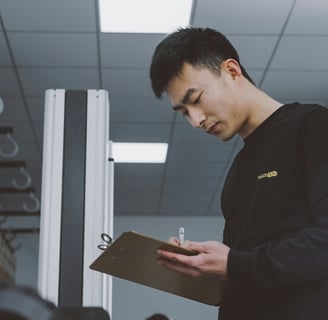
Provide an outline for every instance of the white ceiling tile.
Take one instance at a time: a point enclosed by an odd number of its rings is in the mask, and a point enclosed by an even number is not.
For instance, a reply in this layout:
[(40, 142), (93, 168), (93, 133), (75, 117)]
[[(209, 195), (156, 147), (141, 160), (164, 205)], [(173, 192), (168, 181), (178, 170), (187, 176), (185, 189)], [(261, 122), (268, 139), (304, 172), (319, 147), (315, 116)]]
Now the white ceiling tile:
[(27, 114), (22, 98), (18, 96), (3, 96), (2, 98), (4, 105), (4, 109), (1, 115), (0, 116), (0, 122), (1, 126), (15, 126), (16, 122), (19, 121), (27, 121)]
[[(41, 145), (40, 142), (42, 142), (43, 128), (43, 122), (35, 121), (31, 123), (30, 122), (27, 118), (25, 119), (21, 119), (14, 121), (16, 122), (9, 121), (4, 123), (0, 121), (0, 125), (9, 127), (13, 128), (14, 131), (12, 136), (19, 144), (34, 143), (40, 144), (39, 145), (41, 149)], [(13, 144), (9, 142), (4, 141), (7, 139), (3, 138), (1, 139), (5, 144), (6, 142), (6, 148), (11, 148), (9, 147)], [(35, 137), (33, 131), (34, 130), (36, 134), (37, 141), (35, 141)]]
[(181, 191), (174, 194), (170, 193), (170, 194), (163, 193), (162, 196), (160, 209), (159, 213), (162, 215), (195, 216), (203, 216), (207, 211), (209, 200), (210, 202), (211, 194), (209, 193), (199, 193), (201, 192), (193, 193), (189, 193), (187, 189), (182, 192)]
[(328, 35), (328, 2), (325, 0), (297, 0), (296, 4), (287, 26), (285, 32), (285, 33), (289, 34), (320, 35)]
[(170, 124), (154, 123), (149, 124), (150, 123), (144, 123), (133, 124), (131, 123), (115, 123), (110, 126), (110, 139), (116, 142), (168, 142), (170, 129)]
[(241, 36), (232, 35), (228, 37), (237, 51), (240, 59), (241, 64), (243, 65), (246, 70), (251, 69), (265, 69), (267, 65), (275, 45), (278, 40), (278, 36), (261, 36), (263, 35), (245, 36), (247, 35)]
[(173, 115), (171, 107), (167, 105), (167, 101), (163, 100), (158, 100), (155, 98), (128, 98), (124, 99), (110, 98), (110, 113), (111, 123), (118, 122), (160, 122), (171, 122)]
[(203, 216), (204, 214), (204, 208), (205, 206), (200, 205), (198, 206), (189, 206), (185, 205), (181, 206), (174, 206), (170, 205), (161, 207), (159, 213), (160, 216), (188, 216), (186, 217), (195, 216)]
[(14, 126), (13, 127), (14, 132), (13, 135), (17, 141), (21, 142), (22, 143), (29, 143), (33, 142), (34, 144), (34, 137), (32, 133), (31, 126), (32, 125), (27, 119), (24, 121), (16, 121)]
[(33, 125), (36, 135), (37, 142), (40, 147), (41, 150), (43, 146), (43, 121), (33, 121)]
[(277, 71), (273, 70), (268, 72), (263, 85), (263, 89), (273, 97), (279, 99), (279, 98), (291, 101), (296, 101), (306, 99), (328, 100), (328, 93), (327, 89), (328, 77), (328, 72), (312, 71), (299, 71), (295, 70), (291, 71)]
[(328, 62), (327, 58), (328, 54), (328, 35), (324, 37), (286, 36), (282, 37), (280, 44), (272, 62), (271, 68), (289, 69), (308, 70), (316, 70), (328, 72)]
[(114, 216), (125, 216), (123, 215), (130, 216), (152, 216), (156, 215), (157, 209), (157, 204), (153, 204), (145, 203), (142, 205), (137, 206), (135, 205), (130, 205), (127, 200), (124, 204), (114, 204)]
[(218, 164), (197, 162), (196, 164), (184, 163), (175, 163), (170, 161), (167, 166), (166, 175), (167, 176), (178, 178), (183, 178), (192, 176), (196, 178), (211, 178), (215, 177), (220, 176), (225, 167), (223, 163), (216, 163)]
[(138, 68), (149, 68), (150, 66), (152, 55), (157, 45), (165, 35), (155, 34), (126, 34), (111, 33), (107, 34), (101, 34), (100, 39), (102, 67), (109, 67)]
[(37, 0), (25, 0), (18, 3), (16, 1), (8, 0), (1, 0), (1, 11), (6, 29), (9, 31), (57, 31), (96, 32), (96, 24), (95, 1), (85, 0), (72, 0), (68, 1), (64, 0), (58, 0), (54, 1), (48, 0), (41, 1)]
[(202, 216), (206, 211), (209, 198), (207, 197), (202, 197), (198, 196), (197, 199), (194, 197), (185, 195), (176, 202), (170, 200), (162, 202), (160, 209), (160, 214), (173, 215), (195, 215)]
[(176, 179), (175, 177), (167, 176), (165, 179), (165, 183), (163, 193), (168, 194), (175, 194), (181, 192), (188, 194), (195, 193), (211, 193), (216, 187), (218, 183), (217, 177), (212, 177), (211, 179), (207, 178), (198, 178), (191, 176), (187, 177), (183, 179)]
[(1, 68), (0, 69), (0, 96), (9, 95), (19, 95), (20, 93), (15, 73), (13, 69), (9, 67), (3, 67)]
[(207, 206), (206, 205), (210, 200), (211, 194), (209, 193), (200, 193), (196, 194), (199, 195), (195, 198), (193, 193), (188, 193), (188, 189), (182, 192), (176, 193), (167, 193), (163, 192), (161, 199), (161, 204), (163, 209), (164, 206), (185, 206), (190, 207), (200, 205), (203, 207)]
[(31, 117), (32, 120), (35, 121), (39, 122), (43, 122), (44, 116), (45, 101), (45, 97), (27, 97), (27, 101), (28, 107)]
[(129, 193), (128, 196), (122, 192), (122, 193), (117, 194), (115, 197), (115, 202), (119, 205), (124, 205), (124, 201), (126, 203), (127, 198), (128, 199), (128, 203), (127, 203), (130, 207), (135, 205), (137, 206), (144, 205), (145, 203), (149, 204), (156, 205), (158, 201), (158, 192), (156, 193), (144, 193), (138, 192), (140, 193), (133, 192), (135, 193)]
[(279, 34), (291, 8), (293, 0), (278, 0), (274, 1), (268, 0), (249, 0), (246, 2), (243, 0), (222, 0), (218, 2), (217, 0), (203, 0), (197, 2), (195, 17), (193, 25), (198, 26), (214, 28), (226, 34), (230, 33), (245, 34)]
[[(33, 136), (31, 131), (31, 127), (34, 123), (29, 121), (24, 105), (21, 103), (19, 98), (15, 99), (16, 98), (10, 98), (11, 102), (7, 104), (7, 107), (4, 111), (4, 117), (0, 116), (0, 125), (3, 126), (10, 127), (14, 130), (13, 135), (17, 141), (17, 139), (24, 142), (30, 142)], [(20, 115), (15, 117), (12, 113), (12, 111)], [(10, 112), (6, 115), (7, 110)], [(8, 110), (10, 108), (12, 108), (12, 110)], [(17, 103), (14, 101), (17, 100)]]
[(154, 185), (154, 189), (149, 188), (145, 188), (141, 185), (130, 190), (130, 186), (128, 184), (128, 188), (123, 190), (119, 192), (115, 191), (117, 190), (115, 187), (114, 198), (114, 215), (116, 214), (123, 215), (121, 214), (141, 215), (145, 214), (148, 215), (153, 215), (156, 213), (156, 209), (158, 205), (159, 195), (159, 187), (155, 186)]
[(23, 84), (25, 94), (35, 96), (42, 96), (45, 94), (45, 90), (50, 89), (67, 89), (76, 90), (95, 89), (99, 88), (98, 81), (98, 74), (97, 69), (69, 69), (55, 68), (57, 69), (45, 68), (20, 68), (19, 71)]
[(8, 33), (12, 49), (14, 53), (16, 64), (18, 66), (40, 66), (51, 67), (55, 66), (62, 67), (97, 67), (98, 63), (97, 52), (97, 39), (95, 34), (54, 33), (28, 33)]
[(128, 177), (132, 178), (137, 177), (161, 177), (163, 173), (164, 169), (164, 164), (156, 164), (148, 163), (150, 164), (136, 163), (115, 163), (115, 169), (114, 171), (115, 175), (115, 179), (120, 179), (123, 177)]
[(213, 145), (202, 145), (198, 144), (193, 145), (189, 144), (188, 145), (184, 144), (174, 144), (169, 147), (168, 156), (168, 161), (182, 161), (185, 163), (202, 162), (206, 162), (215, 163), (224, 162), (230, 159), (230, 155), (233, 150), (232, 145), (218, 144), (217, 148), (214, 148)]
[(221, 216), (222, 214), (221, 205), (221, 201), (219, 195), (213, 202), (211, 206), (209, 207), (207, 212), (205, 213), (209, 216)]
[(148, 69), (126, 69), (122, 68), (116, 69), (111, 69), (106, 68), (102, 69), (103, 83), (103, 87), (109, 91), (110, 96), (114, 98), (121, 97), (153, 97), (152, 91), (149, 78), (149, 73)]
[(246, 70), (249, 75), (255, 84), (255, 85), (259, 86), (261, 80), (264, 72), (264, 70), (246, 69), (248, 70)]
[(7, 44), (5, 40), (3, 32), (0, 31), (0, 66), (9, 66), (11, 65), (11, 61), (9, 53), (7, 46)]

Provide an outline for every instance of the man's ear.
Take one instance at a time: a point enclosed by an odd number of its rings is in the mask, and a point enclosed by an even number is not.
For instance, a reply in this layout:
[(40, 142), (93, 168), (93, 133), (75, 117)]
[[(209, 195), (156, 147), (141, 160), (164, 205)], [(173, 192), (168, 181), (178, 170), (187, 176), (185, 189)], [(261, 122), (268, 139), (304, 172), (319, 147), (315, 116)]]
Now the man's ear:
[(242, 73), (240, 65), (235, 59), (228, 59), (224, 61), (221, 66), (221, 70), (223, 70), (229, 74), (233, 80), (234, 80), (242, 75)]

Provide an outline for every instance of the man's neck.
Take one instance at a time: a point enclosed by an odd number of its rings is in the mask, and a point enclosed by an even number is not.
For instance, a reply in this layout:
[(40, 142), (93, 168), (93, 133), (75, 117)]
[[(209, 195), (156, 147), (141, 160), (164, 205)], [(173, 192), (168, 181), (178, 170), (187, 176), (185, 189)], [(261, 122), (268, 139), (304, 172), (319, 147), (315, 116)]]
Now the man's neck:
[(277, 101), (259, 89), (253, 86), (253, 90), (250, 91), (249, 98), (247, 102), (249, 111), (249, 114), (242, 132), (239, 133), (242, 138), (246, 138), (250, 134), (263, 122), (272, 114), (284, 104)]

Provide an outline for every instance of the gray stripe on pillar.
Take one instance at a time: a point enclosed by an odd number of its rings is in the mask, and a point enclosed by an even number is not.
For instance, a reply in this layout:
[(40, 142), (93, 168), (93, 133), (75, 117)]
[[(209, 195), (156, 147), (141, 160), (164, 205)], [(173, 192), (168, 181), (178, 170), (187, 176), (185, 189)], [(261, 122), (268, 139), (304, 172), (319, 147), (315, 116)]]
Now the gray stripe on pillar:
[(61, 226), (60, 257), (58, 306), (82, 306), (83, 288), (83, 263), (84, 241), (85, 190), (86, 149), (87, 117), (87, 91), (66, 91), (65, 96), (64, 144), (63, 161), (62, 207)]

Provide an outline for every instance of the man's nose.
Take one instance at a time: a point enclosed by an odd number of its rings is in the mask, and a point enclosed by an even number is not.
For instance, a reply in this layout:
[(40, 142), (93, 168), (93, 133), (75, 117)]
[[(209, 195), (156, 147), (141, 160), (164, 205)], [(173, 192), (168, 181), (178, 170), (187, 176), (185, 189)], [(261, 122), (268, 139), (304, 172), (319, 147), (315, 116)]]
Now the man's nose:
[(190, 110), (189, 113), (190, 121), (193, 127), (194, 126), (196, 128), (203, 128), (204, 120), (205, 122), (206, 117), (204, 113), (198, 110)]

